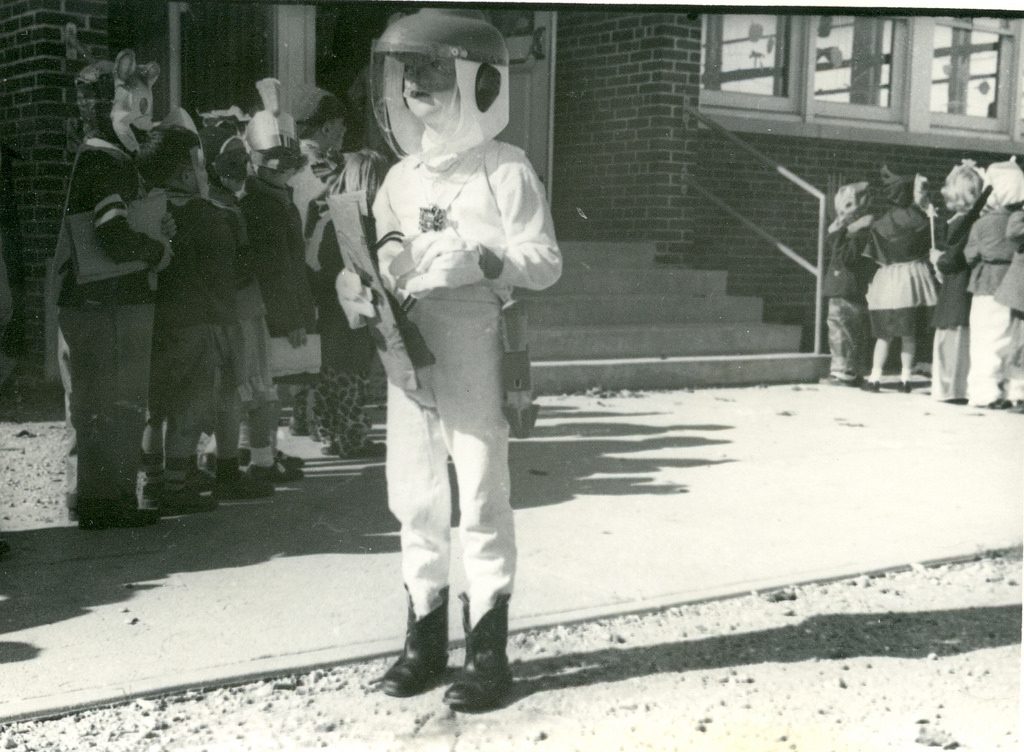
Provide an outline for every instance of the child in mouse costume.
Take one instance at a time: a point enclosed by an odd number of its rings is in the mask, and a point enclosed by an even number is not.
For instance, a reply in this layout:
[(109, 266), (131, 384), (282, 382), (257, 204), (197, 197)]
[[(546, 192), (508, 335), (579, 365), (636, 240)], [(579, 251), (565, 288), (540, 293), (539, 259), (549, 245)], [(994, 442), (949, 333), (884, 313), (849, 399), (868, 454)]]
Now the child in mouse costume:
[[(76, 94), (86, 138), (76, 157), (69, 184), (63, 226), (54, 265), (61, 278), (58, 298), (60, 333), (69, 351), (61, 359), (68, 371), (70, 415), (77, 446), (77, 463), (68, 463), (76, 481), (69, 484), (69, 499), (77, 498), (78, 526), (88, 529), (148, 525), (159, 519), (156, 510), (139, 508), (136, 489), (140, 442), (146, 416), (155, 293), (149, 275), (170, 258), (163, 244), (129, 226), (129, 204), (142, 197), (141, 182), (134, 160), (142, 134), (151, 127), (152, 85), (160, 71), (156, 64), (139, 65), (132, 50), (123, 50), (114, 61), (91, 61), (75, 78)], [(117, 266), (110, 277), (83, 279), (80, 261), (87, 249)], [(92, 221), (72, 232), (72, 221), (89, 213)], [(173, 222), (166, 217), (162, 227), (167, 238), (173, 236)]]
[(443, 699), (453, 708), (483, 709), (499, 705), (512, 684), (506, 653), (509, 599), (513, 588), (516, 560), (508, 458), (509, 425), (503, 413), (501, 309), (513, 286), (539, 290), (552, 285), (561, 274), (561, 260), (543, 187), (521, 149), (493, 140), (508, 122), (508, 51), (499, 32), (474, 11), (426, 9), (395, 21), (375, 43), (371, 75), (377, 119), (402, 158), (388, 173), (373, 205), (382, 277), (404, 307), (435, 361), (417, 370), (418, 386), (408, 391), (389, 381), (386, 472), (390, 508), (401, 524), (402, 572), (409, 599), (405, 651), (383, 678), (382, 691), (399, 697), (421, 692), (444, 673), (446, 662), (451, 503), (446, 461), (452, 457), (457, 477), (461, 515), (459, 529), (468, 593), (461, 596), (466, 643), (466, 665)]

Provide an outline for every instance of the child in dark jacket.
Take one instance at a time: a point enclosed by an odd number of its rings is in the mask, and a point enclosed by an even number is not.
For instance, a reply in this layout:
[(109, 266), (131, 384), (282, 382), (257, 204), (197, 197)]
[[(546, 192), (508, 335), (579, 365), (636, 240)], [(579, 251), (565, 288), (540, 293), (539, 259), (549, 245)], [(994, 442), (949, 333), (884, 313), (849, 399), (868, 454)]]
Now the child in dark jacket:
[[(246, 181), (245, 194), (240, 204), (248, 232), (254, 269), (266, 310), (266, 322), (271, 338), (285, 338), (294, 351), (306, 345), (307, 335), (315, 330), (315, 307), (306, 271), (304, 239), (301, 223), (288, 182), (303, 163), (292, 117), (280, 111), (277, 97), (278, 81), (268, 79), (258, 82), (257, 86), (264, 101), (264, 109), (255, 115), (246, 128), (246, 140), (250, 148), (255, 174)], [(255, 477), (276, 482), (292, 480), (302, 477), (302, 471), (286, 457), (278, 458), (275, 453), (277, 419), (267, 446), (261, 446), (263, 438), (250, 433), (252, 463), (249, 472)], [(303, 379), (302, 370), (289, 370), (289, 363), (272, 363), (272, 369), (286, 378), (293, 374)]]
[(875, 343), (871, 373), (864, 386), (868, 391), (879, 392), (883, 369), (893, 340), (900, 339), (900, 391), (911, 392), (910, 378), (915, 355), (917, 337), (926, 332), (937, 297), (936, 287), (929, 264), (931, 237), (929, 218), (921, 207), (923, 180), (913, 176), (899, 176), (882, 167), (883, 202), (874, 213), (870, 229), (871, 237), (864, 251), (878, 266), (866, 294)]
[(822, 294), (829, 299), (827, 322), (831, 355), (830, 380), (839, 385), (855, 386), (861, 383), (870, 363), (870, 327), (865, 293), (875, 266), (863, 254), (871, 218), (859, 215), (863, 207), (868, 182), (862, 182), (840, 186), (835, 197), (836, 218), (830, 227), (826, 241), (829, 257), (829, 264), (822, 287)]
[(964, 250), (970, 230), (980, 213), (979, 197), (982, 193), (983, 175), (971, 160), (965, 160), (948, 174), (941, 192), (948, 209), (954, 212), (947, 222), (937, 225), (937, 247), (934, 263), (941, 283), (932, 322), (935, 329), (933, 348), (931, 392), (934, 399), (941, 401), (967, 401), (967, 378), (970, 366), (970, 331), (969, 326), (971, 295), (968, 289), (970, 270), (964, 257)]
[[(219, 374), (214, 432), (216, 450), (215, 459), (208, 464), (217, 468), (213, 492), (219, 498), (252, 498), (273, 495), (273, 483), (253, 477), (248, 468), (239, 476), (239, 464), (249, 464), (251, 450), (247, 437), (252, 434), (264, 439), (263, 446), (268, 446), (269, 437), (274, 428), (276, 393), (269, 367), (269, 339), (262, 296), (254, 273), (248, 234), (237, 196), (243, 190), (249, 159), (243, 140), (237, 133), (237, 122), (226, 121), (205, 126), (200, 132), (206, 157), (210, 186), (210, 200), (223, 211), (223, 218), (230, 228), (235, 247), (233, 267), (237, 321), (229, 330), (231, 369)], [(240, 430), (244, 424), (247, 439), (244, 450), (240, 448)]]
[(195, 461), (195, 447), (215, 407), (213, 401), (218, 373), (231, 371), (231, 329), (237, 322), (234, 282), (235, 241), (221, 210), (202, 196), (206, 191), (206, 175), (199, 137), (187, 115), (181, 112), (158, 127), (140, 154), (140, 171), (148, 185), (166, 190), (169, 209), (178, 227), (171, 264), (160, 274), (155, 317), (148, 420), (143, 439), (143, 460), (147, 478), (144, 494), (156, 504), (163, 516), (209, 510), (216, 506), (216, 498), (202, 496), (186, 482)]

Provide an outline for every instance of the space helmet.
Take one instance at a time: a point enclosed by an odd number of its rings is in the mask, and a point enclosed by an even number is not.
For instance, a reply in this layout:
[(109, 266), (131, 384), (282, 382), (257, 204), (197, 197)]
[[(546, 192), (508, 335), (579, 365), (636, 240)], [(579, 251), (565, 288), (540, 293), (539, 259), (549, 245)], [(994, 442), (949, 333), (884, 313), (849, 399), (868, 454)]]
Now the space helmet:
[[(392, 149), (401, 156), (412, 155), (428, 158), (432, 155), (459, 153), (492, 139), (507, 126), (509, 118), (509, 53), (501, 33), (478, 11), (450, 8), (428, 8), (395, 20), (374, 43), (370, 75), (371, 94), (375, 116)], [(407, 66), (424, 62), (454, 61), (456, 93), (446, 114), (449, 122), (441, 140), (424, 140), (426, 128), (409, 108), (404, 97)]]

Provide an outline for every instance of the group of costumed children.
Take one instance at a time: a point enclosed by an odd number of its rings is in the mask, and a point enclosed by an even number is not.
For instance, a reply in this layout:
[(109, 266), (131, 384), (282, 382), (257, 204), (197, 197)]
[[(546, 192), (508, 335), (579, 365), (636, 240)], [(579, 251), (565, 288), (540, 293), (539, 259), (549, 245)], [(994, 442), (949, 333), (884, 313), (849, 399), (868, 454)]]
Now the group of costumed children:
[[(154, 126), (148, 111), (158, 67), (137, 64), (131, 51), (86, 66), (75, 82), (87, 137), (73, 168), (65, 213), (67, 235), (57, 255), (60, 361), (68, 399), (70, 432), (68, 501), (83, 529), (142, 526), (164, 515), (208, 510), (220, 499), (268, 496), (276, 483), (302, 477), (297, 460), (276, 451), (279, 393), (295, 401), (297, 416), (323, 439), (325, 451), (353, 457), (382, 454), (367, 438), (366, 376), (375, 345), (388, 374), (387, 465), (388, 505), (400, 524), (407, 621), (405, 650), (382, 679), (382, 691), (399, 697), (420, 693), (446, 676), (452, 505), (448, 457), (457, 475), (466, 592), (461, 598), (467, 662), (444, 702), (462, 710), (494, 707), (508, 692), (512, 679), (506, 655), (508, 608), (517, 564), (508, 461), (509, 432), (532, 422), (532, 407), (514, 340), (512, 288), (543, 289), (559, 279), (561, 259), (542, 185), (522, 150), (494, 140), (509, 118), (509, 53), (500, 33), (473, 10), (423, 10), (394, 21), (375, 45), (370, 70), (376, 118), (399, 160), (382, 180), (384, 161), (370, 151), (341, 153), (346, 115), (342, 101), (316, 88), (290, 92), (285, 109), (277, 80), (257, 82), (264, 108), (247, 118), (236, 106), (204, 115), (201, 128), (181, 109)], [(337, 206), (353, 194), (361, 195), (362, 213), (357, 219), (372, 274), (342, 262)], [(194, 482), (197, 447), (204, 432), (215, 439), (213, 493), (202, 495)], [(84, 272), (90, 252), (115, 265), (115, 271), (94, 282)], [(139, 207), (162, 196), (157, 219), (139, 220)], [(145, 484), (140, 501), (136, 488), (141, 444)], [(309, 349), (316, 349), (317, 378), (309, 378)]]
[[(65, 215), (92, 215), (57, 255), (60, 361), (67, 397), (71, 438), (68, 473), (68, 507), (84, 529), (152, 524), (159, 516), (209, 510), (221, 499), (268, 497), (276, 484), (302, 478), (301, 461), (276, 450), (280, 395), (300, 394), (299, 422), (312, 424), (325, 452), (353, 458), (384, 454), (382, 445), (367, 440), (366, 385), (374, 345), (367, 330), (349, 328), (333, 288), (341, 263), (333, 231), (325, 231), (325, 193), (358, 190), (373, 195), (387, 167), (377, 153), (340, 151), (348, 112), (340, 99), (312, 86), (295, 94), (294, 116), (281, 111), (277, 81), (258, 83), (265, 107), (250, 118), (237, 107), (203, 114), (201, 128), (181, 109), (154, 125), (146, 111), (159, 70), (155, 64), (139, 65), (130, 50), (111, 61), (92, 61), (75, 79), (86, 137), (71, 174)], [(160, 228), (164, 242), (132, 224), (129, 207), (157, 190), (165, 197), (166, 209)], [(120, 269), (101, 280), (82, 279), (81, 249), (94, 245)], [(320, 340), (319, 368), (290, 367), (290, 347), (302, 352), (314, 331)], [(142, 505), (135, 503), (139, 445), (145, 477)], [(209, 436), (207, 473), (197, 469), (196, 451)], [(291, 183), (305, 177), (304, 206), (297, 206)]]
[(934, 329), (930, 392), (935, 400), (983, 407), (1024, 411), (1024, 172), (1014, 158), (981, 168), (966, 159), (951, 169), (940, 191), (948, 218), (931, 204), (924, 176), (900, 176), (883, 167), (878, 185), (861, 182), (840, 186), (835, 196), (836, 218), (827, 231), (829, 261), (822, 292), (828, 299), (828, 329), (831, 354), (831, 382), (878, 392), (892, 341), (900, 340), (899, 390), (909, 393), (917, 343)]

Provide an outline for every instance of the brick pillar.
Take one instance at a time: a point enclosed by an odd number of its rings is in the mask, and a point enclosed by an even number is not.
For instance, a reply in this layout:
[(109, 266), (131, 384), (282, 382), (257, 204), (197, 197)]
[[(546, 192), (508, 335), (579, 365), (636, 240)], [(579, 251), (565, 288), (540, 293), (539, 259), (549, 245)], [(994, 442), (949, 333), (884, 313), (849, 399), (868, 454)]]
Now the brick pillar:
[(625, 13), (584, 10), (559, 13), (556, 71), (553, 212), (560, 238), (571, 239), (657, 241), (660, 254), (682, 253), (690, 242), (692, 214), (681, 178), (690, 160), (691, 139), (683, 106), (696, 106), (699, 90), (699, 75), (701, 23), (698, 14), (650, 12)]
[(52, 256), (72, 157), (67, 153), (66, 122), (77, 117), (72, 79), (85, 62), (68, 60), (61, 32), (67, 22), (75, 23), (79, 41), (96, 56), (107, 55), (107, 0), (7, 0), (0, 4), (0, 123), (4, 124), (0, 137), (24, 158), (14, 164), (16, 191), (25, 243), (27, 348), (31, 354), (25, 365), (32, 371), (43, 372), (46, 335), (44, 287), (48, 262)]

